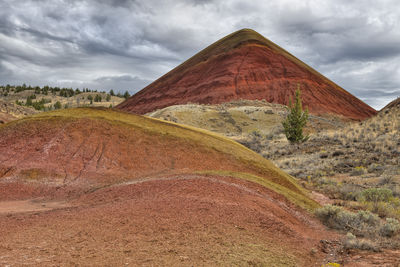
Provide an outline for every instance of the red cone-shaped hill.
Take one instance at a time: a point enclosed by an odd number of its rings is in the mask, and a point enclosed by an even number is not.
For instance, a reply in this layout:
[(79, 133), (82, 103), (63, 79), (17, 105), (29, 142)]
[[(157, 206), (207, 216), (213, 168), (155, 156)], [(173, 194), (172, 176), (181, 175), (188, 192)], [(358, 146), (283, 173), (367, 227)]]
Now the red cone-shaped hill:
[(117, 108), (126, 111), (139, 114), (143, 114), (172, 105), (189, 103), (216, 104), (238, 99), (259, 100), (264, 99), (269, 102), (287, 104), (299, 84), (302, 91), (303, 105), (309, 108), (310, 112), (314, 114), (332, 113), (353, 119), (364, 119), (376, 114), (375, 110), (319, 73), (286, 51), (253, 30), (244, 29), (233, 33), (214, 43), (146, 87), (124, 102), (118, 105)]

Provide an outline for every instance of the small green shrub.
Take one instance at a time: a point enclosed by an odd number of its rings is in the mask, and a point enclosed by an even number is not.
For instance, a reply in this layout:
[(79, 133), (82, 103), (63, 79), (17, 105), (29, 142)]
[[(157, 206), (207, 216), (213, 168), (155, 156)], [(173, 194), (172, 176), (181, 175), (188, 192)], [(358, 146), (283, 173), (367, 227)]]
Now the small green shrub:
[(400, 200), (397, 198), (393, 198), (391, 201), (387, 202), (377, 202), (379, 203), (365, 202), (363, 203), (364, 207), (364, 208), (377, 214), (381, 217), (391, 217), (400, 218)]
[(383, 175), (380, 179), (379, 183), (378, 184), (379, 186), (390, 185), (395, 183), (395, 180), (393, 176), (387, 175)]
[(354, 235), (350, 232), (346, 235), (346, 238), (344, 242), (344, 248), (347, 249), (354, 249), (367, 250), (374, 251), (376, 252), (381, 250), (374, 244), (370, 241), (363, 239), (359, 239)]
[(327, 205), (323, 207), (316, 210), (316, 212), (315, 212), (318, 218), (326, 225), (332, 228), (336, 228), (336, 217), (337, 219), (339, 213), (342, 212), (342, 208), (337, 206), (331, 205)]
[(361, 187), (357, 185), (353, 184), (344, 184), (338, 187), (339, 198), (345, 200), (349, 200), (354, 201), (358, 198), (361, 191)]
[(362, 191), (358, 197), (358, 201), (364, 205), (364, 208), (377, 214), (382, 217), (391, 217), (400, 218), (400, 200), (398, 197), (394, 197), (391, 189), (385, 188), (371, 188)]
[(316, 210), (316, 214), (319, 219), (328, 227), (340, 230), (350, 231), (354, 233), (358, 236), (371, 236), (375, 235), (380, 223), (380, 220), (378, 216), (368, 211), (360, 211), (356, 213), (351, 212), (344, 209), (340, 207), (332, 205), (328, 205)]
[(385, 223), (381, 226), (380, 230), (380, 234), (383, 236), (387, 237), (391, 237), (399, 233), (400, 229), (400, 224), (398, 220), (391, 218), (387, 218)]
[(369, 165), (367, 170), (368, 170), (369, 173), (382, 173), (384, 171), (384, 167), (378, 164), (374, 163), (373, 163)]
[(391, 190), (387, 188), (370, 188), (362, 191), (360, 195), (360, 200), (363, 201), (376, 203), (381, 202), (386, 202), (390, 201), (393, 197), (393, 194)]
[(62, 105), (61, 105), (60, 101), (58, 101), (54, 104), (54, 108), (57, 109), (61, 109)]
[(368, 211), (360, 210), (362, 211), (358, 211), (357, 216), (361, 222), (366, 223), (369, 225), (375, 226), (379, 224), (379, 220), (378, 216)]
[(366, 168), (362, 166), (357, 166), (359, 167), (355, 167), (350, 174), (350, 176), (357, 176), (362, 175), (367, 173), (367, 169)]

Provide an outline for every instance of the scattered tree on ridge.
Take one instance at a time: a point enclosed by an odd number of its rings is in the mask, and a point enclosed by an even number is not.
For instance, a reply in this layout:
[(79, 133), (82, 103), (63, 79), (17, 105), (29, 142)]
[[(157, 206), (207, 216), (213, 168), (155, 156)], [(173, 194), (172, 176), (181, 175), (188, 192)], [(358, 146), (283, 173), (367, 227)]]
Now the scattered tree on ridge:
[(32, 106), (32, 100), (31, 96), (28, 96), (26, 102), (26, 106)]
[(127, 99), (131, 96), (130, 95), (128, 91), (126, 91), (123, 96), (124, 96), (125, 99)]
[(90, 102), (91, 105), (93, 102), (93, 96), (92, 95), (88, 95), (87, 98)]
[(102, 99), (101, 95), (97, 94), (96, 95), (94, 99), (94, 102), (101, 102), (102, 100)]
[(294, 105), (292, 105), (292, 100), (293, 99), (289, 98), (289, 103), (288, 107), (289, 113), (285, 119), (282, 123), (284, 128), (284, 132), (286, 136), (290, 143), (297, 143), (304, 142), (308, 140), (309, 136), (303, 136), (303, 128), (306, 124), (308, 119), (308, 108), (304, 112), (302, 108), (300, 87), (298, 84), (298, 88), (296, 91), (296, 96)]
[(60, 101), (58, 101), (54, 104), (54, 108), (57, 109), (61, 109), (62, 105), (61, 105)]

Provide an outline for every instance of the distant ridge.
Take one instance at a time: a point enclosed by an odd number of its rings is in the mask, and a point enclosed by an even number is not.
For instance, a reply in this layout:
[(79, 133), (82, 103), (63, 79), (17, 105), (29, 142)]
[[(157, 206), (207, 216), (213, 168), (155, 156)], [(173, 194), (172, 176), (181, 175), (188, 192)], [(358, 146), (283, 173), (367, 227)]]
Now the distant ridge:
[(395, 108), (399, 108), (400, 110), (400, 97), (397, 97), (397, 98), (389, 103), (383, 108), (380, 111), (380, 112)]
[(208, 104), (218, 104), (237, 99), (264, 99), (269, 102), (287, 105), (289, 100), (299, 84), (302, 91), (303, 105), (308, 107), (311, 113), (318, 114), (331, 113), (358, 120), (367, 118), (376, 114), (375, 110), (331, 81), (303, 62), (288, 52), (251, 29), (242, 29), (227, 36), (212, 44), (143, 89), (124, 102), (120, 104), (115, 108), (133, 113), (144, 114), (158, 109), (177, 104), (195, 103)]

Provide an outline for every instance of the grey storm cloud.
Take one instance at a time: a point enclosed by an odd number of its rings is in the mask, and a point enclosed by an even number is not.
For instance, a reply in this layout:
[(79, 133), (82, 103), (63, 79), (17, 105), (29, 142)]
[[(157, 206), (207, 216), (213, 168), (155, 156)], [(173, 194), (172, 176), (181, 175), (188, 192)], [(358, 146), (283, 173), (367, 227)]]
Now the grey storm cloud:
[(290, 52), (350, 92), (378, 109), (400, 95), (400, 7), (395, 0), (374, 1), (370, 0), (345, 1), (311, 0), (300, 1), (290, 0), (252, 1), (178, 0), (174, 1), (140, 0), (78, 0), (12, 0), (0, 2), (0, 84), (12, 84), (53, 85), (69, 87), (88, 87), (93, 89), (136, 92), (213, 42), (236, 30), (243, 28), (252, 28)]
[(142, 79), (136, 76), (126, 75), (119, 75), (115, 76), (105, 76), (94, 79), (91, 86), (86, 86), (89, 87), (99, 87), (112, 89), (115, 88), (142, 88), (147, 84), (151, 82), (152, 81)]

